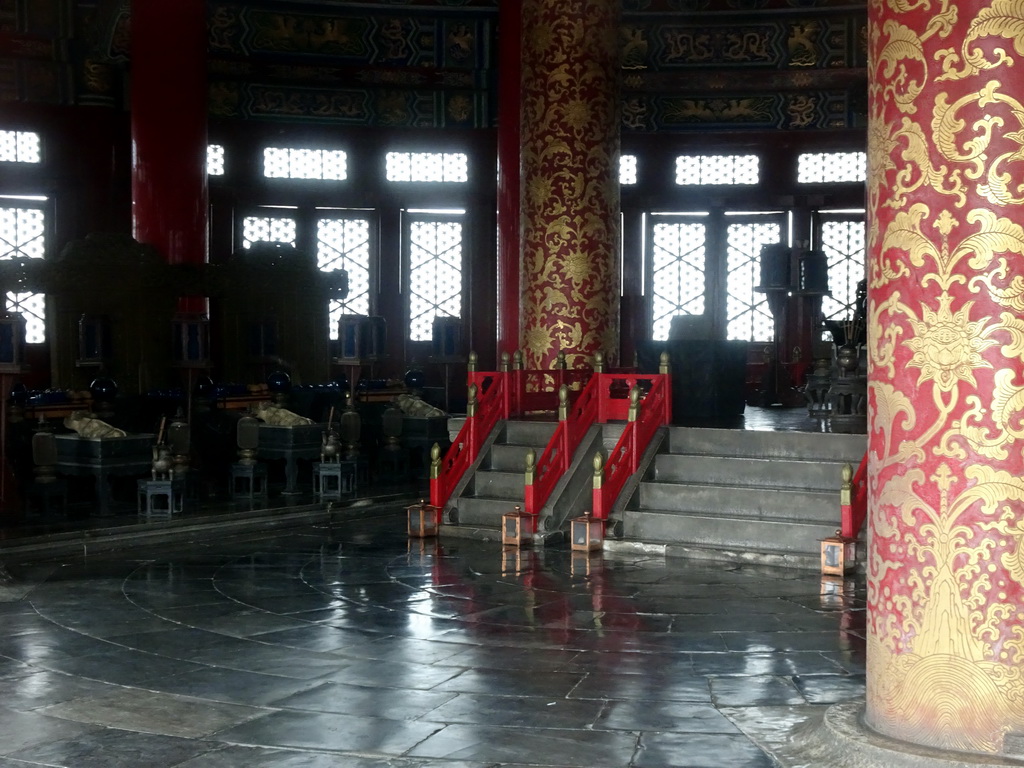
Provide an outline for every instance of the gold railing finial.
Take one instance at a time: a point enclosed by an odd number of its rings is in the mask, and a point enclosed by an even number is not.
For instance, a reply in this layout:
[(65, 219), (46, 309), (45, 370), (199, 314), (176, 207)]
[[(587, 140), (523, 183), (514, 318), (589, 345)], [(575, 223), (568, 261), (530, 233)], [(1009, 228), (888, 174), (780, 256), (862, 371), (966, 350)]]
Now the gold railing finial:
[(603, 481), (604, 465), (604, 457), (601, 451), (597, 451), (594, 456), (593, 461), (593, 476), (592, 480), (594, 489), (601, 489)]
[(853, 470), (851, 464), (845, 463), (841, 470), (841, 474), (842, 482), (840, 490), (840, 502), (841, 506), (852, 506), (852, 494), (853, 488), (852, 484), (853, 474)]
[(435, 442), (432, 446), (430, 452), (431, 463), (430, 466), (430, 479), (436, 479), (440, 476), (441, 466), (441, 449), (439, 444)]

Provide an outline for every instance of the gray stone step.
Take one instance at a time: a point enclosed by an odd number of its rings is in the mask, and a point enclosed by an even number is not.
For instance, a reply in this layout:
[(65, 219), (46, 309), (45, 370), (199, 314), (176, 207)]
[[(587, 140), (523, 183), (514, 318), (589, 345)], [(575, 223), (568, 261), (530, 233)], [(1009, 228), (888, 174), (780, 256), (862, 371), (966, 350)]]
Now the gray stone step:
[(490, 470), (481, 470), (476, 473), (473, 480), (473, 491), (472, 495), (476, 496), (515, 499), (522, 499), (524, 495), (524, 487), (525, 477), (523, 472), (506, 472)]
[(836, 526), (817, 523), (705, 515), (697, 513), (670, 513), (647, 510), (625, 512), (623, 518), (624, 538), (651, 543), (684, 545), (711, 550), (727, 550), (754, 553), (793, 553), (805, 556), (804, 566), (812, 567), (818, 561), (821, 539), (834, 534)]
[(867, 449), (867, 435), (854, 434), (771, 431), (755, 431), (703, 428), (674, 427), (669, 430), (668, 452), (674, 454), (687, 454), (713, 456), (736, 456), (766, 458), (800, 458), (827, 461), (850, 462), (857, 466)]
[(557, 421), (507, 421), (503, 438), (499, 441), (508, 445), (545, 446), (553, 434), (557, 426)]
[(797, 488), (835, 493), (839, 492), (843, 462), (781, 458), (770, 459), (747, 457), (659, 454), (655, 460), (651, 480), (656, 482), (712, 484), (792, 489)]
[(677, 484), (660, 482), (642, 482), (640, 486), (640, 511), (701, 513), (708, 516), (765, 519), (784, 521), (804, 521), (829, 525), (834, 529), (840, 522), (839, 492), (826, 492), (795, 489), (744, 487), (721, 485)]
[(484, 528), (494, 528), (496, 532), (500, 530), (502, 515), (512, 511), (517, 504), (521, 507), (525, 506), (523, 498), (513, 500), (481, 497), (469, 497), (463, 496), (458, 499), (457, 509), (458, 515), (458, 525), (463, 526), (470, 526)]
[(545, 444), (537, 446), (519, 445), (510, 445), (495, 443), (491, 447), (483, 465), (486, 469), (504, 472), (518, 472), (522, 476), (525, 471), (526, 459), (526, 453), (532, 447), (539, 458)]

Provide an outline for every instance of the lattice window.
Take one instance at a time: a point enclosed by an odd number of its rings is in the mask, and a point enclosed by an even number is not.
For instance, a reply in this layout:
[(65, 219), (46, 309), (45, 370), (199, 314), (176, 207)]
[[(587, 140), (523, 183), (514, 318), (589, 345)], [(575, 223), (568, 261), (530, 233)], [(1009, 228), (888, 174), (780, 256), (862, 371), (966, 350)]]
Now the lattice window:
[(207, 176), (222, 176), (225, 172), (224, 159), (225, 161), (225, 148), (221, 145), (208, 145), (207, 150)]
[(248, 216), (243, 219), (243, 248), (249, 249), (256, 242), (275, 242), (296, 245), (296, 219), (289, 217), (257, 216)]
[(621, 155), (619, 166), (619, 180), (621, 185), (632, 185), (637, 183), (637, 156), (633, 155)]
[(468, 181), (468, 156), (464, 153), (389, 152), (386, 156), (386, 179), (391, 182), (449, 182), (462, 183)]
[(862, 182), (866, 180), (866, 152), (832, 152), (828, 153), (806, 153), (798, 156), (798, 183), (809, 183)]
[(45, 322), (45, 294), (41, 293), (16, 292), (6, 292), (6, 310), (21, 313), (25, 320), (25, 343), (42, 343), (46, 341)]
[(771, 341), (774, 336), (774, 322), (764, 294), (754, 290), (760, 279), (760, 252), (763, 245), (781, 242), (782, 226), (778, 221), (737, 222), (727, 225), (727, 267), (728, 271), (726, 305), (728, 339), (758, 342)]
[(670, 223), (654, 223), (651, 236), (652, 330), (652, 339), (657, 340), (668, 340), (672, 317), (679, 315), (702, 315), (705, 309), (706, 265), (706, 241), (707, 227), (703, 222), (687, 221), (674, 221)]
[(41, 163), (41, 148), (39, 134), (33, 132), (11, 131), (0, 131), (0, 162)]
[(354, 216), (350, 217), (322, 218), (318, 221), (318, 267), (324, 271), (347, 269), (349, 290), (345, 300), (331, 300), (329, 307), (330, 325), (330, 338), (336, 339), (338, 335), (338, 321), (341, 314), (370, 315), (370, 239), (371, 223), (369, 218)]
[(432, 337), (432, 323), (435, 316), (461, 317), (462, 292), (463, 224), (459, 221), (445, 218), (419, 216), (410, 220), (408, 233), (409, 239), (409, 338), (414, 341), (430, 341)]
[(264, 148), (264, 175), (269, 178), (343, 180), (347, 178), (347, 156), (344, 151), (294, 148), (271, 148)]
[(840, 216), (829, 218), (827, 214), (821, 214), (820, 229), (821, 248), (827, 254), (830, 296), (823, 297), (821, 311), (824, 318), (836, 320), (852, 320), (855, 312), (856, 291), (857, 283), (865, 277), (865, 224), (863, 220), (855, 220)]
[(687, 155), (676, 157), (676, 183), (680, 185), (755, 185), (759, 183), (759, 159), (757, 155), (731, 155), (691, 156)]
[[(0, 207), (0, 259), (7, 260), (18, 258), (43, 258), (45, 250), (45, 213), (41, 208), (24, 205)], [(26, 323), (26, 341), (30, 343), (41, 343), (46, 341), (45, 311), (45, 295), (41, 293), (21, 293), (7, 292), (6, 297), (6, 310), (23, 312)]]

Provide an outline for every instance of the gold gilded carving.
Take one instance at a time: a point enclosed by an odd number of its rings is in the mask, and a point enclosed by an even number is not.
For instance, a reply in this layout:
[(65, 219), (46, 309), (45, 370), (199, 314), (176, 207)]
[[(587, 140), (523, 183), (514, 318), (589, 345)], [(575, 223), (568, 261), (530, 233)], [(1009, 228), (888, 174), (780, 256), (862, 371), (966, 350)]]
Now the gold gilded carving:
[[(884, 204), (892, 208), (900, 208), (907, 204), (907, 196), (924, 186), (930, 187), (941, 194), (954, 196), (956, 200), (955, 205), (961, 208), (966, 202), (966, 188), (960, 168), (950, 172), (946, 165), (934, 167), (929, 158), (930, 141), (919, 124), (904, 118), (899, 129), (895, 130), (879, 151), (896, 146), (902, 141), (906, 146), (899, 156), (906, 162), (898, 171), (892, 182), (889, 194)], [(879, 178), (875, 184), (881, 185), (885, 181)], [(874, 190), (874, 194), (879, 194), (877, 185)]]
[[(1014, 59), (1001, 47), (992, 47), (993, 60), (986, 58), (986, 49), (978, 42), (984, 38), (995, 36), (1009, 39), (1018, 55), (1024, 56), (1024, 3), (1019, 0), (993, 0), (991, 6), (979, 9), (963, 39), (960, 55), (953, 48), (937, 51), (936, 58), (942, 62), (943, 73), (937, 77), (937, 81), (962, 79), (1002, 65), (1013, 66)], [(963, 66), (959, 70), (955, 68), (962, 62)]]
[[(997, 532), (1011, 539), (1014, 544), (1014, 549), (1003, 554), (1000, 561), (1013, 579), (1019, 583), (1024, 584), (1024, 519), (1019, 518), (1012, 510), (1007, 510), (999, 520), (988, 528)], [(1024, 655), (1018, 650), (1018, 659)], [(1017, 632), (1018, 640), (1023, 632)], [(1020, 629), (1024, 630), (1024, 624)]]
[[(990, 517), (1001, 511), (1003, 515), (983, 526), (1011, 534), (1012, 513), (1005, 512), (1004, 503), (1024, 501), (1024, 479), (983, 465), (965, 468), (966, 482), (959, 482), (948, 465), (943, 463), (929, 479), (939, 491), (939, 503), (936, 509), (915, 491), (925, 481), (922, 470), (912, 470), (887, 482), (879, 500), (882, 507), (897, 510), (908, 532), (903, 536), (911, 565), (905, 578), (912, 589), (909, 602), (897, 602), (903, 618), (901, 625), (889, 619), (874, 628), (871, 654), (885, 663), (884, 684), (872, 697), (872, 711), (928, 737), (928, 743), (952, 749), (997, 751), (1006, 731), (1024, 726), (1024, 681), (1019, 663), (1024, 657), (1019, 634), (1003, 643), (996, 623), (1015, 618), (1013, 606), (988, 598), (996, 586), (989, 579), (994, 541), (980, 536), (961, 518), (969, 512)], [(894, 539), (897, 529), (878, 515), (875, 534), (883, 534), (878, 524)], [(883, 595), (883, 603), (898, 607), (891, 595)], [(1002, 558), (1019, 556), (1020, 548)]]
[[(912, 29), (891, 20), (885, 23), (883, 30), (888, 39), (877, 56), (883, 80), (886, 84), (883, 88), (883, 97), (891, 98), (900, 111), (911, 114), (917, 111), (915, 100), (923, 90), (926, 82), (922, 73), (921, 79), (914, 79), (908, 74), (906, 60), (913, 60), (924, 73), (927, 69), (923, 48), (922, 40)], [(895, 77), (898, 69), (901, 76)]]
[(934, 381), (939, 391), (952, 392), (961, 380), (973, 387), (977, 386), (973, 371), (978, 368), (993, 368), (992, 364), (980, 354), (985, 349), (999, 343), (996, 339), (989, 338), (993, 331), (999, 328), (998, 324), (986, 324), (990, 318), (985, 318), (975, 321), (968, 320), (974, 302), (966, 302), (955, 312), (951, 310), (952, 296), (945, 292), (938, 297), (939, 307), (937, 313), (922, 304), (922, 316), (920, 320), (911, 316), (907, 318), (914, 331), (913, 337), (904, 342), (914, 353), (907, 365), (922, 369), (917, 384), (930, 380)]
[[(982, 115), (971, 124), (978, 133), (974, 138), (959, 142), (968, 151), (958, 152), (957, 134), (965, 128), (965, 122), (957, 117), (957, 112), (967, 106), (981, 109), (999, 104), (1008, 105), (1020, 129), (1024, 129), (1024, 106), (1015, 99), (998, 92), (1001, 85), (998, 81), (990, 81), (977, 93), (971, 93), (949, 105), (945, 92), (937, 95), (932, 125), (936, 145), (945, 157), (954, 162), (968, 163), (973, 167), (964, 172), (968, 179), (977, 179), (987, 176), (987, 183), (979, 184), (976, 190), (992, 203), (1000, 205), (1024, 203), (1024, 196), (1013, 197), (1010, 188), (1011, 175), (999, 171), (1003, 163), (1024, 160), (1024, 130), (1005, 131), (1005, 119), (1000, 115)], [(1018, 144), (1017, 150), (1005, 153), (990, 162), (988, 153), (995, 131), (1002, 137)], [(1024, 182), (1016, 186), (1017, 194), (1024, 193)]]

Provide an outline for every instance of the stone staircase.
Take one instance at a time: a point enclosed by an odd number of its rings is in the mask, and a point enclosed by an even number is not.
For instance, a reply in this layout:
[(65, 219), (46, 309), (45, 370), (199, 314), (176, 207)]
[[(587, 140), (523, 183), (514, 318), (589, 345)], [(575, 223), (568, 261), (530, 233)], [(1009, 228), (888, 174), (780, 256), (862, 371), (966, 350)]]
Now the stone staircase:
[(753, 562), (811, 568), (820, 567), (820, 540), (835, 533), (840, 524), (839, 490), (842, 464), (858, 465), (867, 447), (866, 435), (671, 427), (665, 443), (638, 480), (631, 494), (615, 512), (608, 547), (644, 547), (664, 550), (665, 554), (738, 562)]
[(467, 481), (453, 496), (451, 503), (459, 527), (493, 529), (496, 533), (500, 531), (501, 516), (518, 505), (522, 507), (525, 501), (524, 490), (526, 453), (531, 448), (540, 456), (557, 425), (555, 421), (510, 421), (505, 422), (501, 430), (484, 450), (479, 464)]

